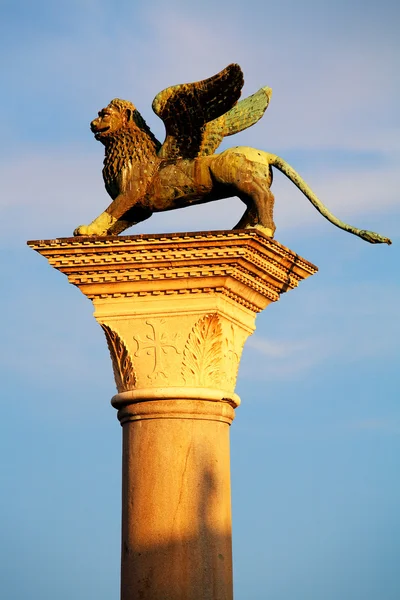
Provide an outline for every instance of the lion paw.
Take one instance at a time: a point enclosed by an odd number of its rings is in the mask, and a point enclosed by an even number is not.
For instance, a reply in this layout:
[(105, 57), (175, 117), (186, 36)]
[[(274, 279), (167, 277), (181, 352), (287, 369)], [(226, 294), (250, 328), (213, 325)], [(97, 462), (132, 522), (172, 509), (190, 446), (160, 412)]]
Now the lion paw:
[(94, 235), (96, 234), (92, 231), (91, 230), (90, 226), (86, 225), (80, 225), (74, 230), (73, 235), (76, 236), (85, 236)]
[(252, 225), (248, 228), (253, 228), (257, 229), (262, 232), (262, 233), (268, 237), (273, 238), (274, 236), (274, 230), (268, 227), (264, 226), (260, 224), (255, 224), (257, 225)]

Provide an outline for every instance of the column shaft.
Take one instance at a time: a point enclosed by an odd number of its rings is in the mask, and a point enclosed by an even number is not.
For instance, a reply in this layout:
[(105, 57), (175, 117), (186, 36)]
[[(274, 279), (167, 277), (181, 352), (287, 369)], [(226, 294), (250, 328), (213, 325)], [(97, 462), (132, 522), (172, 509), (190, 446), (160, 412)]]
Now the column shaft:
[(121, 571), (121, 600), (232, 600), (231, 496), (230, 489), (229, 424), (233, 417), (233, 409), (228, 403), (196, 400), (142, 401), (119, 410), (119, 417), (123, 426), (122, 556)]

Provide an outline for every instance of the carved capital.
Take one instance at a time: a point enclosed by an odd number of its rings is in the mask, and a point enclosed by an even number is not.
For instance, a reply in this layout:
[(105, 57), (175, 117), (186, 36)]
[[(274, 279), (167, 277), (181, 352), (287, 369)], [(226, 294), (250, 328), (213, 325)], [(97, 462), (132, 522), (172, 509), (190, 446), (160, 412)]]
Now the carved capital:
[(204, 390), (199, 396), (216, 400), (228, 399), (234, 407), (238, 402), (233, 399), (239, 362), (245, 340), (254, 331), (255, 315), (285, 292), (296, 287), (301, 280), (316, 272), (316, 267), (280, 244), (256, 230), (238, 230), (234, 231), (140, 236), (71, 238), (47, 241), (29, 242), (30, 246), (48, 258), (50, 264), (68, 276), (69, 280), (93, 301), (96, 318), (104, 330), (111, 355), (118, 395), (115, 405), (164, 397), (172, 398), (175, 392), (182, 400), (182, 390)]
[(171, 387), (180, 387), (219, 389), (228, 394), (234, 393), (239, 362), (244, 343), (251, 330), (235, 323), (223, 312), (207, 312), (203, 314), (180, 305), (180, 299), (170, 299), (169, 313), (162, 316), (147, 315), (141, 316), (132, 315), (127, 318), (107, 316), (107, 325), (103, 320), (105, 316), (97, 316), (106, 335), (112, 360), (116, 384), (119, 392), (141, 389)]

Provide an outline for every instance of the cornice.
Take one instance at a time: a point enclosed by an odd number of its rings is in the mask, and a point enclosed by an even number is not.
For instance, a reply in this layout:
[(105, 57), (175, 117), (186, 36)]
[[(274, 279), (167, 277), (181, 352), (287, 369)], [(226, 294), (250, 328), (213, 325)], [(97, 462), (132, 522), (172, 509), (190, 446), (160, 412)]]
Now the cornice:
[(256, 229), (238, 230), (127, 236), (78, 237), (31, 241), (27, 244), (48, 259), (50, 265), (67, 275), (70, 282), (80, 288), (89, 298), (127, 297), (214, 292), (221, 293), (258, 312), (265, 306), (244, 292), (245, 287), (270, 302), (278, 300), (280, 294), (298, 286), (299, 282), (317, 271), (316, 267), (278, 242), (269, 238)]

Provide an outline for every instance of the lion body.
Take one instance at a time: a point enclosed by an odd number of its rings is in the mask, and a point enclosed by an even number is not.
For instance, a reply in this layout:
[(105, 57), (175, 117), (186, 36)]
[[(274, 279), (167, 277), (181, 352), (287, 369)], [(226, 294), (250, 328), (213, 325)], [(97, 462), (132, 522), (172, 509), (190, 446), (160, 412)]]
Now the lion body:
[(263, 185), (268, 191), (271, 178), (267, 153), (258, 153), (258, 162), (252, 160), (253, 149), (244, 147), (236, 147), (211, 156), (201, 157), (191, 160), (161, 161), (156, 175), (150, 182), (145, 195), (145, 200), (154, 212), (174, 209), (191, 204), (203, 203), (235, 195), (244, 198), (249, 195), (250, 182), (256, 178), (261, 180)]
[(131, 163), (124, 165), (108, 184), (108, 188), (115, 194), (114, 200), (106, 210), (108, 220), (101, 216), (91, 224), (84, 234), (101, 235), (119, 233), (128, 227), (150, 217), (152, 213), (172, 210), (197, 204), (207, 203), (237, 195), (248, 206), (237, 227), (257, 227), (271, 237), (275, 230), (272, 215), (274, 198), (270, 190), (272, 175), (267, 153), (244, 147), (235, 147), (218, 154), (192, 159), (162, 160), (156, 160), (151, 163)]
[(166, 211), (235, 196), (239, 197), (246, 205), (246, 209), (236, 228), (258, 228), (269, 237), (273, 237), (275, 230), (273, 215), (274, 197), (270, 190), (272, 179), (272, 165), (283, 172), (303, 193), (324, 217), (335, 225), (372, 243), (390, 243), (389, 239), (372, 232), (356, 229), (333, 216), (293, 168), (278, 156), (248, 147), (237, 146), (218, 154), (201, 155), (194, 158), (165, 158), (159, 144), (132, 103), (116, 99), (112, 101), (91, 124), (95, 137), (105, 145), (103, 176), (106, 188), (113, 201), (106, 210), (90, 224), (79, 226), (73, 235), (111, 235), (120, 233), (127, 228), (148, 218), (155, 212)]

